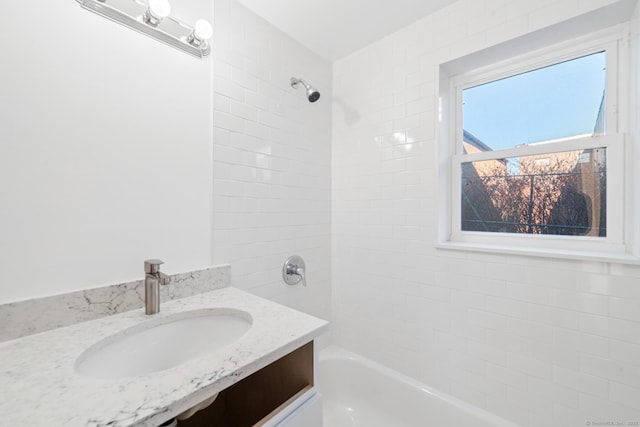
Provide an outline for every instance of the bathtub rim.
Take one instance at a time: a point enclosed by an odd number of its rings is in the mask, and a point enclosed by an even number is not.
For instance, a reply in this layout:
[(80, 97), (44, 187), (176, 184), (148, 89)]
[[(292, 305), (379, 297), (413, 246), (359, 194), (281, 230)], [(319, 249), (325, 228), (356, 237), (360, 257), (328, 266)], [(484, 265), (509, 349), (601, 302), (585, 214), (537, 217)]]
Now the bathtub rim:
[[(319, 351), (319, 371), (321, 372), (322, 361), (341, 360), (345, 359), (363, 364), (366, 367), (402, 382), (414, 389), (420, 392), (425, 393), (438, 400), (455, 407), (464, 412), (481, 419), (498, 427), (523, 427), (521, 425), (509, 420), (503, 418), (486, 410), (429, 386), (411, 377), (370, 359), (339, 346), (332, 344)], [(321, 390), (323, 384), (319, 384)]]

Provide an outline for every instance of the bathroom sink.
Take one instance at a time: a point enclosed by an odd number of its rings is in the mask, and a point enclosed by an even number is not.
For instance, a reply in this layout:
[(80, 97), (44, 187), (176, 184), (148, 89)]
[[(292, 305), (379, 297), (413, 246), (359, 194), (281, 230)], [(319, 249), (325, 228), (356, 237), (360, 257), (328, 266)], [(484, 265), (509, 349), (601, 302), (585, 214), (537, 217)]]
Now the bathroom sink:
[(105, 338), (89, 348), (76, 359), (75, 368), (76, 372), (85, 377), (110, 379), (144, 375), (174, 367), (210, 352), (214, 352), (236, 341), (251, 327), (252, 320), (250, 315), (243, 311), (232, 309), (205, 309), (189, 311), (147, 321), (141, 324)]

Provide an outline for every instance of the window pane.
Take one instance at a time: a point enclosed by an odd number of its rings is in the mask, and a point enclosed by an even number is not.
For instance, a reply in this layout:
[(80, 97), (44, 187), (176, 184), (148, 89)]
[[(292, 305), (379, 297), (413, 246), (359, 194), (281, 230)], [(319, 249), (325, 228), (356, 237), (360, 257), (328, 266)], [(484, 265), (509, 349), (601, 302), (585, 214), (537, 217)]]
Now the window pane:
[(583, 150), (462, 163), (461, 196), (462, 215), (461, 230), (466, 231), (594, 236), (606, 237), (606, 148)]
[(512, 148), (518, 145), (604, 132), (605, 63), (606, 58), (605, 51), (469, 88), (463, 91), (463, 127), (464, 131), (483, 143), (487, 147), (483, 151)]

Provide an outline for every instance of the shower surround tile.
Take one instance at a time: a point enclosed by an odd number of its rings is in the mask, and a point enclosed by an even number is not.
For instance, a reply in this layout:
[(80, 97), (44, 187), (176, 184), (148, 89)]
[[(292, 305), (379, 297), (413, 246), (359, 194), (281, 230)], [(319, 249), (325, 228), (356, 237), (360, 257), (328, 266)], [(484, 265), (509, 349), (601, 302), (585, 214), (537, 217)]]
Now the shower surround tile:
[[(331, 186), (332, 143), (331, 139), (332, 77), (331, 63), (315, 54), (271, 24), (234, 0), (216, 0), (212, 50), (215, 63), (213, 81), (213, 254), (216, 263), (233, 265), (232, 280), (235, 287), (325, 319), (331, 319), (332, 292), (331, 277)], [(309, 287), (289, 286), (283, 283), (281, 271), (284, 260), (295, 254), (305, 258)], [(292, 88), (290, 77), (303, 78), (319, 90), (322, 95), (317, 102), (309, 103), (303, 90)]]
[[(436, 197), (441, 188), (438, 176), (441, 157), (438, 144), (440, 112), (448, 110), (440, 101), (440, 63), (471, 54), (477, 55), (502, 43), (508, 46), (521, 36), (538, 38), (540, 26), (550, 27), (565, 19), (569, 25), (584, 14), (634, 7), (630, 25), (636, 64), (628, 72), (638, 76), (640, 2), (606, 0), (482, 1), (460, 0), (333, 64), (332, 253), (333, 342), (526, 427), (574, 427), (607, 420), (640, 421), (640, 305), (640, 266), (634, 265), (486, 253), (442, 251), (436, 248), (443, 213)], [(639, 94), (637, 80), (630, 92), (636, 105)], [(632, 129), (634, 143), (640, 141), (637, 123)]]
[[(9, 340), (77, 323), (141, 308), (144, 304), (144, 280), (129, 282), (63, 294), (0, 305), (0, 342)], [(230, 278), (230, 266), (224, 265), (201, 270), (171, 275), (169, 285), (160, 287), (161, 301), (175, 300), (229, 286)]]

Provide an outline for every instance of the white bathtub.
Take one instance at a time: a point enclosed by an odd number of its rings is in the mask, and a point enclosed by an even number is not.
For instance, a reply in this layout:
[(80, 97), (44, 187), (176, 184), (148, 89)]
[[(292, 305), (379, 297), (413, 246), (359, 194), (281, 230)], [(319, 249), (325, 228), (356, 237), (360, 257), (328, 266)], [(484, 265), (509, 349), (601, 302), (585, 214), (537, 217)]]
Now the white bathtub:
[(319, 387), (324, 399), (323, 418), (325, 427), (424, 427), (428, 426), (449, 427), (519, 427), (514, 424), (485, 411), (419, 383), (408, 377), (374, 362), (340, 348), (332, 346), (320, 351), (319, 378)]

